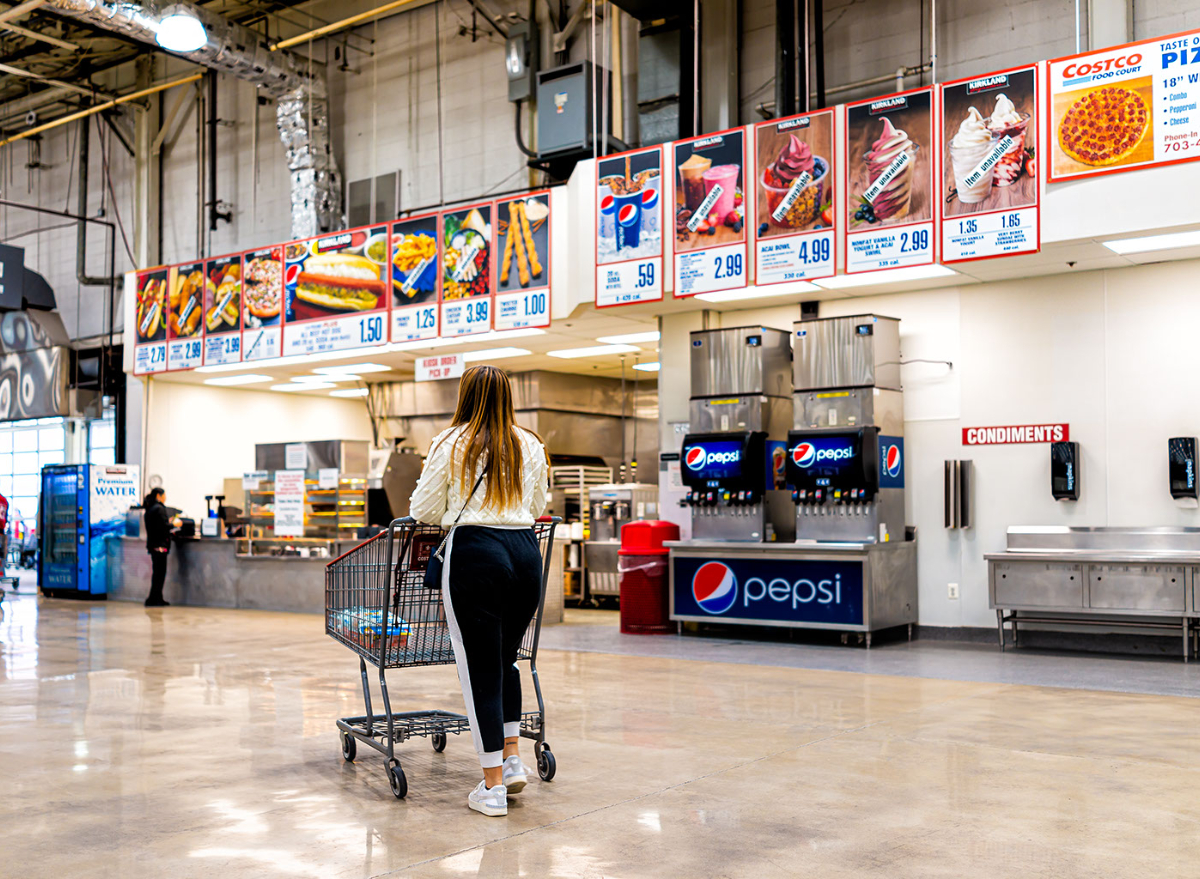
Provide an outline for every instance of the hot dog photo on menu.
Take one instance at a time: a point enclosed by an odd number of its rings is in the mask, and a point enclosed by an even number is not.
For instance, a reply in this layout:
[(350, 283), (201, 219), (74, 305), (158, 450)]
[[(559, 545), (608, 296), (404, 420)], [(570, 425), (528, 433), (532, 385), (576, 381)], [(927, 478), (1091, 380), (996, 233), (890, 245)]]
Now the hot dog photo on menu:
[(1036, 76), (1033, 67), (944, 85), (942, 91), (943, 163), (942, 195), (945, 217), (1031, 206), (1037, 203), (1036, 150)]
[(889, 226), (928, 221), (933, 217), (933, 170), (934, 166), (932, 96), (929, 90), (895, 95), (850, 105), (847, 109), (847, 178), (848, 182), (847, 217), (849, 232), (859, 232)]
[(286, 245), (284, 249), (285, 260), (286, 318), (288, 322), (327, 318), (350, 313), (371, 311), (387, 307), (385, 278), (390, 274), (391, 257), (386, 226), (377, 226), (328, 235)]

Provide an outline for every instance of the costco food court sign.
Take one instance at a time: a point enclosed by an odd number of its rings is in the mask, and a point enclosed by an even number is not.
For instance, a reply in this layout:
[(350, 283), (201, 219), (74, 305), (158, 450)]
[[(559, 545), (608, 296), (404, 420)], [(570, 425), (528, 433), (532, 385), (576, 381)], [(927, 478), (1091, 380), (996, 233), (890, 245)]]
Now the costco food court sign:
[(974, 445), (1037, 443), (1061, 442), (1069, 440), (1069, 424), (1062, 423), (983, 427), (968, 427), (962, 429), (962, 445)]
[(461, 377), (465, 369), (465, 361), (462, 354), (443, 354), (441, 355), (419, 358), (415, 362), (415, 380), (419, 382), (436, 380), (449, 379)]

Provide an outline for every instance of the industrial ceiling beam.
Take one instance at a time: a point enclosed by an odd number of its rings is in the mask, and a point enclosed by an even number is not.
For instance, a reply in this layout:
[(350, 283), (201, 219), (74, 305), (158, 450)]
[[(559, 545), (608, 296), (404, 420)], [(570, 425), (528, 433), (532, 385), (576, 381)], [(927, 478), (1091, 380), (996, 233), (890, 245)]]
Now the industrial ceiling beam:
[(42, 42), (72, 51), (79, 51), (80, 47), (76, 44), (27, 29), (9, 22), (4, 22), (0, 24), (0, 29), (5, 30), (24, 37)]
[(45, 4), (48, 0), (25, 0), (25, 1), (0, 13), (0, 22), (7, 22), (15, 19)]
[(97, 89), (90, 89), (78, 86), (71, 83), (48, 77), (23, 69), (0, 63), (0, 73), (5, 73), (16, 76), (33, 79), (43, 83), (65, 89), (91, 97), (98, 97), (112, 98), (113, 96)]
[(326, 35), (341, 30), (412, 4), (419, 0), (395, 0), (383, 5), (309, 31), (290, 38), (273, 43), (270, 47), (271, 51), (276, 51), (288, 48)]

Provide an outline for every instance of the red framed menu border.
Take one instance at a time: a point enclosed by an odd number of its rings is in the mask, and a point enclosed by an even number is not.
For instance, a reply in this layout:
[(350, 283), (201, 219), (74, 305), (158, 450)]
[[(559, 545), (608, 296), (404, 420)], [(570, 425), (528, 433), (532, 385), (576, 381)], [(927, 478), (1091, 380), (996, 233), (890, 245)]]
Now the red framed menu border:
[[(437, 333), (431, 339), (441, 338), (441, 309), (443, 288), (444, 252), (442, 211), (428, 211), (397, 218), (386, 223), (388, 238), (388, 260), (386, 290), (388, 306), (388, 342), (413, 343), (426, 340), (392, 340), (393, 324), (392, 315), (396, 308), (393, 287), (392, 273), (393, 269), (395, 226), (405, 223), (434, 218), (434, 234), (437, 258), (436, 284), (432, 303), (435, 309)], [(421, 306), (398, 306), (402, 308)]]
[[(630, 155), (649, 153), (657, 150), (659, 154), (660, 182), (659, 195), (660, 223), (660, 244), (659, 253), (655, 256), (617, 260), (603, 264), (599, 263), (599, 228), (596, 229), (594, 246), (595, 268), (598, 273), (600, 268), (644, 261), (657, 258), (662, 261), (662, 271), (664, 275), (658, 296), (631, 303), (612, 303), (601, 305), (597, 300), (599, 294), (598, 285), (593, 288), (593, 306), (597, 309), (607, 309), (662, 302), (666, 294), (666, 257), (665, 234), (668, 227), (666, 205), (663, 197), (664, 181), (666, 169), (666, 146), (671, 144), (659, 144), (646, 147), (633, 149), (598, 157), (595, 189), (598, 194), (599, 184), (598, 163)], [(674, 203), (674, 186), (672, 178), (672, 206)], [(598, 217), (599, 203), (593, 212)], [(673, 211), (670, 228), (674, 228)], [(592, 281), (595, 285), (595, 271)]]
[[(439, 338), (461, 339), (490, 332), (494, 324), (494, 313), (498, 259), (495, 254), (496, 222), (496, 200), (485, 200), (476, 202), (471, 202), (449, 209), (439, 210), (438, 232), (444, 254), (445, 244), (445, 217), (452, 214), (467, 213), (473, 209), (488, 208), (492, 229), (488, 239), (488, 245), (493, 251), (490, 255), (488, 270), (489, 274), (489, 294), (485, 297), (468, 297), (458, 300), (445, 300), (444, 276), (446, 268), (444, 255), (441, 261), (441, 269), (443, 276), (439, 281)], [(484, 298), (488, 299), (488, 322), (485, 328), (476, 332), (450, 336), (444, 335), (444, 308), (447, 302), (468, 302)]]
[[(545, 323), (531, 324), (527, 328), (542, 328), (550, 326), (553, 263), (552, 259), (553, 245), (553, 208), (551, 204), (551, 188), (544, 188), (502, 197), (493, 202), (492, 241), (494, 267), (490, 321), (491, 327), (495, 328), (497, 315), (495, 311), (496, 299), (500, 296), (510, 296), (519, 292), (533, 293), (544, 291), (547, 297)], [(544, 265), (545, 285), (530, 289), (507, 290), (502, 293), (499, 289), (500, 260), (499, 231), (499, 205), (520, 201), (540, 195), (545, 198), (547, 210), (546, 225), (547, 241)], [(531, 227), (530, 233), (532, 238), (533, 232)]]

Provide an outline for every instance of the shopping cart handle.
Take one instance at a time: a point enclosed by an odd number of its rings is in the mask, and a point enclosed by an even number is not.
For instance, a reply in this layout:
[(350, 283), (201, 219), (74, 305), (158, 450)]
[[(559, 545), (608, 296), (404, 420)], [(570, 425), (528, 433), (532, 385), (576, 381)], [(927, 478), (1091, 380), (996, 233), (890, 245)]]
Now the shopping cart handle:
[(561, 524), (562, 520), (561, 517), (545, 515), (537, 518), (536, 522), (543, 524)]

